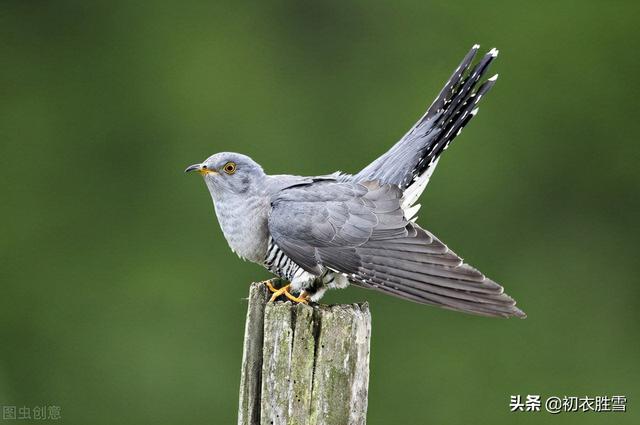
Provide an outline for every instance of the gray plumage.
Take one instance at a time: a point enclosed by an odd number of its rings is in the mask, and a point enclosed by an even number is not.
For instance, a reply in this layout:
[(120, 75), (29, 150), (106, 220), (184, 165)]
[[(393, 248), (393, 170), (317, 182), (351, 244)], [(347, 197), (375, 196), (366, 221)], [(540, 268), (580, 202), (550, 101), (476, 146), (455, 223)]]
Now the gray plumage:
[(316, 302), (327, 289), (344, 287), (350, 283), (421, 303), (485, 316), (526, 317), (500, 286), (466, 263), (432, 234), (415, 223), (417, 210), (416, 201), (424, 189), (443, 151), (477, 112), (477, 104), (494, 84), (497, 75), (478, 85), (492, 60), (498, 55), (494, 48), (472, 68), (471, 64), (480, 46), (473, 46), (426, 113), (403, 138), (386, 153), (355, 175), (336, 173), (324, 176), (308, 177), (284, 175), (267, 175), (258, 164), (245, 155), (225, 152), (213, 155), (204, 162), (189, 167), (187, 171), (198, 170), (203, 176), (213, 199), (216, 213), (225, 237), (233, 251), (243, 258), (261, 264), (273, 273), (290, 281), (293, 293), (305, 292)]

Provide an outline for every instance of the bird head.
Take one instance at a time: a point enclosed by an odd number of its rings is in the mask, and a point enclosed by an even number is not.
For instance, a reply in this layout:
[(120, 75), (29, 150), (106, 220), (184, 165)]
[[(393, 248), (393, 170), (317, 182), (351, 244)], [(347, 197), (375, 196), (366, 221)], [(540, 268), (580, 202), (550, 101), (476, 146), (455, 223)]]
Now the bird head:
[(191, 165), (184, 170), (188, 172), (196, 171), (202, 175), (212, 195), (215, 199), (226, 194), (246, 194), (257, 188), (264, 179), (265, 174), (261, 166), (254, 161), (248, 156), (236, 153), (228, 152), (221, 152), (211, 156), (201, 163)]

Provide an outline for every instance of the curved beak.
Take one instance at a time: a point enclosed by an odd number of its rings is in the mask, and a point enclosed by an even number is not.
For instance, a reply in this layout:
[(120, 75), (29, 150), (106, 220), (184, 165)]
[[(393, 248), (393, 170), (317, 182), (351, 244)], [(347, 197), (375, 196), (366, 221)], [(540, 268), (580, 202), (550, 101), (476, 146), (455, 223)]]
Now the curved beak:
[(185, 173), (187, 173), (193, 171), (198, 171), (201, 175), (214, 174), (218, 174), (216, 170), (207, 168), (207, 167), (201, 164), (194, 164), (189, 166), (185, 169)]
[(194, 164), (187, 167), (184, 172), (187, 173), (193, 171), (199, 170), (202, 168), (201, 164)]

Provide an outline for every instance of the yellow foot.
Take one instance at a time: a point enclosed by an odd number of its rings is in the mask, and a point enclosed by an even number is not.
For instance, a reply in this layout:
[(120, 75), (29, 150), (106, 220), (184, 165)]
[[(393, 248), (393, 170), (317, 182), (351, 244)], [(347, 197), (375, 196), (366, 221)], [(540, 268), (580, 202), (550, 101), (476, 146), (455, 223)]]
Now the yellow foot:
[(309, 298), (308, 294), (304, 291), (301, 292), (299, 297), (296, 297), (289, 292), (285, 290), (284, 294), (288, 299), (292, 301), (297, 303), (308, 304), (309, 300)]
[(308, 295), (303, 291), (298, 298), (289, 292), (290, 284), (288, 284), (278, 289), (276, 289), (272, 284), (270, 280), (264, 282), (267, 287), (273, 294), (268, 302), (272, 302), (282, 295), (287, 296), (285, 297), (294, 302), (299, 303), (308, 304)]

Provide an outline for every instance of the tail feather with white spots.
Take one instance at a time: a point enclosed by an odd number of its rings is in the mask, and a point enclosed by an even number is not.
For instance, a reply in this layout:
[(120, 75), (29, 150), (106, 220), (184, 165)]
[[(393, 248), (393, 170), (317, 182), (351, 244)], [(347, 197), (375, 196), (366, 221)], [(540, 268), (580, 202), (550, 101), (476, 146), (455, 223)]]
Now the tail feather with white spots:
[(471, 65), (479, 49), (479, 45), (474, 45), (453, 73), (439, 94), (424, 115), (411, 129), (408, 133), (387, 152), (361, 171), (355, 177), (361, 181), (375, 180), (398, 185), (405, 191), (402, 205), (407, 213), (407, 218), (414, 218), (419, 206), (414, 204), (424, 190), (441, 154), (462, 130), (467, 123), (477, 114), (479, 101), (493, 86), (498, 78), (497, 74), (478, 85), (491, 63), (498, 56), (498, 50), (492, 49), (480, 59), (475, 66)]

